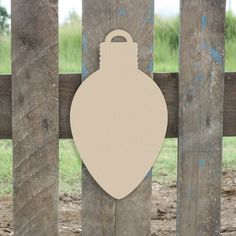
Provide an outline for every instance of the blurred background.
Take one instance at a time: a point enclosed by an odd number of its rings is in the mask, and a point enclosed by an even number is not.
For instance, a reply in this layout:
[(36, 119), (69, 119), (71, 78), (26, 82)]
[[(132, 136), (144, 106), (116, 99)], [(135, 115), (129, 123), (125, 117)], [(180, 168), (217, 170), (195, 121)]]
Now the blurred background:
[[(179, 0), (166, 0), (164, 1), (155, 1), (155, 40), (154, 63), (154, 72), (178, 72), (178, 66), (179, 25)], [(76, 73), (81, 72), (81, 24), (82, 4), (82, 0), (59, 0), (59, 69), (60, 73)], [(80, 186), (81, 162), (72, 140), (60, 140), (60, 191), (63, 192), (71, 193), (80, 191)], [(177, 139), (166, 139), (164, 145), (157, 161), (153, 169), (153, 181), (162, 185), (169, 184), (176, 181), (177, 146)], [(11, 36), (10, 31), (10, 0), (0, 0), (0, 74), (11, 74), (11, 55), (10, 40)], [(227, 0), (226, 28), (225, 61), (226, 71), (236, 71), (236, 0)], [(11, 140), (0, 140), (0, 195), (12, 194), (12, 145)], [(224, 138), (223, 155), (223, 165), (224, 171), (232, 170), (236, 170), (236, 137)]]

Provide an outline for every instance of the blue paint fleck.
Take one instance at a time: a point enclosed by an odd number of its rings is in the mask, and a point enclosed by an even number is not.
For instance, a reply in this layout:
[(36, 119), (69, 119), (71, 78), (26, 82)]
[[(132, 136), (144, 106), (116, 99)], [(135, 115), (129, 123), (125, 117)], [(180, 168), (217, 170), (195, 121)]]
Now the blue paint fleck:
[(147, 173), (146, 178), (152, 176), (152, 169)]
[(82, 46), (83, 50), (87, 50), (88, 49), (88, 45), (87, 38), (86, 34), (84, 32), (82, 42)]
[(205, 166), (205, 160), (201, 159), (200, 161), (199, 159), (199, 166), (202, 168), (206, 167)]
[(123, 16), (127, 15), (127, 10), (124, 8), (119, 8), (117, 11), (118, 16)]
[(222, 57), (220, 53), (214, 48), (211, 48), (210, 52), (211, 56), (211, 57), (217, 64), (222, 65), (223, 65), (224, 62)]
[(148, 14), (147, 13), (148, 18), (147, 19), (147, 23), (149, 23), (151, 25), (155, 24), (154, 23), (154, 9), (152, 3), (149, 7)]
[(82, 68), (82, 74), (84, 80), (88, 75), (89, 73), (87, 68), (86, 65), (83, 65)]
[(199, 81), (203, 81), (204, 79), (204, 75), (200, 74), (196, 76), (195, 79), (195, 80)]
[(198, 63), (193, 63), (192, 66), (194, 68), (199, 68), (201, 65), (201, 63), (197, 62)]
[(210, 49), (209, 48), (207, 44), (208, 43), (203, 42), (202, 44), (201, 42), (201, 49), (206, 50)]
[(150, 45), (150, 49), (149, 47), (150, 50), (150, 53), (153, 54), (154, 50), (153, 44), (151, 47)]
[(151, 14), (151, 15), (148, 20), (148, 22), (150, 25), (154, 24), (154, 14)]
[(153, 71), (153, 60), (150, 60), (147, 67), (147, 72), (152, 73)]
[(201, 22), (201, 26), (203, 33), (206, 29), (207, 25), (207, 16), (203, 15), (205, 16), (202, 16)]

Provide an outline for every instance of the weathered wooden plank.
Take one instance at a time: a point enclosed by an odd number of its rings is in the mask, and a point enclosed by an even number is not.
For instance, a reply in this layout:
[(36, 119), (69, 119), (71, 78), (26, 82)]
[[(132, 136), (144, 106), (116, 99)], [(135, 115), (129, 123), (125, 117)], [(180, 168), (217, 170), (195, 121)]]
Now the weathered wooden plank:
[(181, 0), (180, 59), (179, 100), (179, 135), (178, 170), (178, 192), (177, 235), (182, 236), (196, 235), (209, 236), (216, 236), (220, 235), (221, 174), (223, 123), (223, 105), (224, 83), (224, 31), (225, 9), (225, 1), (219, 0)]
[[(116, 19), (116, 0), (102, 0), (98, 1), (88, 0), (83, 0), (83, 17), (82, 21), (83, 27), (82, 38), (83, 36), (82, 44), (83, 48), (82, 69), (82, 78), (85, 79), (99, 68), (99, 46), (101, 42), (103, 42), (107, 34), (117, 26), (115, 25)], [(95, 182), (85, 166), (83, 166), (82, 171), (82, 227), (83, 236), (89, 236), (94, 235), (98, 236), (115, 235), (115, 201), (101, 189), (99, 185)]]
[[(152, 72), (152, 62), (153, 24), (154, 5), (152, 0), (141, 0), (135, 1), (131, 0), (127, 1), (105, 0), (95, 2), (91, 0), (87, 0), (83, 2), (83, 70), (82, 74), (84, 78), (99, 68), (99, 45), (105, 38), (106, 34), (115, 29), (124, 29), (131, 33), (135, 41), (139, 43), (140, 61), (140, 67), (150, 75)], [(135, 191), (128, 197), (120, 201), (117, 201), (108, 195), (97, 185), (88, 172), (83, 166), (82, 195), (82, 225), (83, 235), (135, 235), (150, 235), (150, 208), (151, 184), (151, 176), (147, 177), (136, 191)]]
[(223, 120), (223, 135), (226, 136), (236, 136), (236, 122), (235, 124), (236, 118), (236, 73), (225, 73), (224, 86), (224, 94)]
[[(171, 138), (178, 136), (178, 73), (154, 73), (154, 79), (161, 89), (167, 102), (168, 110), (168, 125), (166, 137)], [(59, 78), (60, 86), (60, 99), (59, 103), (60, 109), (60, 138), (65, 139), (72, 138), (69, 120), (69, 113), (71, 102), (75, 92), (81, 83), (81, 74), (61, 74)], [(224, 107), (224, 125), (223, 123), (224, 136), (236, 136), (236, 127), (235, 123), (236, 117), (236, 72), (225, 72)], [(0, 139), (11, 139), (11, 75), (0, 75)]]
[(14, 191), (13, 195), (14, 207), (14, 235), (41, 235), (54, 236), (58, 235), (58, 161), (59, 117), (58, 92), (59, 88), (58, 71), (58, 61), (57, 57), (58, 51), (58, 12), (56, 0), (35, 1), (21, 0), (12, 0), (12, 112), (13, 166), (13, 174), (14, 180), (13, 185)]
[(0, 75), (0, 138), (4, 139), (11, 138), (12, 136), (12, 113), (11, 92), (11, 75)]
[[(177, 137), (178, 133), (178, 124), (177, 120), (178, 116), (178, 73), (154, 73), (154, 79), (161, 89), (164, 95), (167, 102), (168, 108), (168, 120), (167, 138)], [(81, 83), (81, 74), (61, 74), (60, 79), (60, 138), (65, 139), (72, 138), (71, 133), (69, 119), (69, 111), (72, 99), (76, 90)], [(224, 136), (236, 136), (236, 128), (235, 124), (236, 116), (236, 72), (229, 72), (225, 73), (224, 106)], [(0, 138), (3, 139), (3, 138), (7, 139), (11, 138), (11, 75), (0, 75)]]
[(59, 80), (59, 119), (60, 127), (59, 125), (60, 134), (60, 138), (72, 138), (71, 130), (70, 125), (70, 109), (73, 97), (78, 88), (82, 81), (82, 79), (81, 74), (70, 74), (68, 75), (60, 75)]
[[(138, 59), (139, 69), (152, 77), (153, 73), (153, 52), (154, 20), (154, 0), (117, 0), (116, 10), (117, 14), (116, 19), (116, 26), (127, 31), (132, 35), (134, 41), (138, 43)], [(142, 236), (151, 234), (151, 212), (150, 214), (151, 206), (151, 194), (152, 190), (151, 187), (152, 177), (150, 172), (138, 187), (138, 188), (125, 198), (118, 201), (116, 201), (116, 235), (131, 235)]]
[(157, 73), (159, 74), (154, 74), (154, 80), (160, 88), (161, 89), (166, 101), (168, 110), (168, 125), (166, 135), (166, 137), (170, 138), (179, 136), (178, 135), (178, 74), (176, 73)]

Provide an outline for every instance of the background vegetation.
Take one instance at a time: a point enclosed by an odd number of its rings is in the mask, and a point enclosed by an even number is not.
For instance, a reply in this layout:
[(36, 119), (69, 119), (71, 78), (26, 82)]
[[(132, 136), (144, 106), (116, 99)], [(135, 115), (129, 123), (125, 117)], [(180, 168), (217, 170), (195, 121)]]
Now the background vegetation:
[[(155, 40), (154, 71), (159, 72), (171, 72), (178, 71), (178, 52), (179, 30), (179, 17), (163, 18), (156, 16), (155, 23)], [(60, 26), (59, 33), (59, 67), (60, 73), (77, 72), (81, 72), (81, 21), (75, 13), (71, 13), (66, 22)], [(61, 191), (66, 192), (74, 192), (80, 190), (80, 181), (81, 163), (78, 155), (72, 140), (60, 140), (60, 183)], [(166, 139), (158, 159), (153, 169), (154, 180), (163, 183), (169, 183), (176, 180), (177, 145), (177, 139)], [(10, 140), (2, 140), (0, 143), (0, 195), (12, 192), (12, 145)], [(236, 71), (236, 16), (228, 11), (226, 21), (226, 44), (225, 49), (226, 67), (226, 71)], [(10, 58), (10, 36), (6, 20), (5, 23), (5, 30), (0, 31), (0, 73), (11, 73)], [(236, 138), (224, 138), (224, 142), (223, 165), (224, 169), (236, 169)]]

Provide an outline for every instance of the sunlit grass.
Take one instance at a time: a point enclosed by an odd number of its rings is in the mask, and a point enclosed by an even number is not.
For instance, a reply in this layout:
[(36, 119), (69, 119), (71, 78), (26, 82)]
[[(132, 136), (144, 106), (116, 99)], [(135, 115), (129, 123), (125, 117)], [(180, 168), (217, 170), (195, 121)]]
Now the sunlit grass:
[(59, 32), (59, 69), (60, 73), (77, 72), (81, 72), (81, 59), (82, 55), (81, 54), (82, 50), (81, 48), (82, 42), (81, 44), (82, 39), (81, 34), (81, 21), (77, 21), (75, 22), (69, 23), (64, 25), (60, 27)]
[(0, 195), (7, 194), (12, 192), (12, 144), (11, 140), (0, 140)]
[(10, 41), (10, 36), (8, 35), (1, 36), (0, 34), (0, 73), (11, 73), (11, 58)]
[(73, 140), (61, 140), (60, 143), (60, 152), (59, 156), (60, 164), (60, 188), (61, 192), (78, 192), (81, 188), (80, 179), (81, 181), (81, 162), (77, 151), (74, 145), (74, 144)]
[[(61, 192), (77, 192), (81, 190), (81, 161), (72, 140), (60, 140), (60, 153), (59, 157), (60, 169), (60, 188)], [(153, 168), (153, 180), (154, 180), (162, 184), (169, 184), (176, 181), (177, 165), (177, 138), (173, 139), (166, 139), (163, 146), (159, 156)], [(7, 194), (12, 192), (12, 144), (10, 140), (0, 140), (0, 195)], [(223, 170), (232, 169), (236, 169), (236, 137), (225, 137), (223, 140)]]

